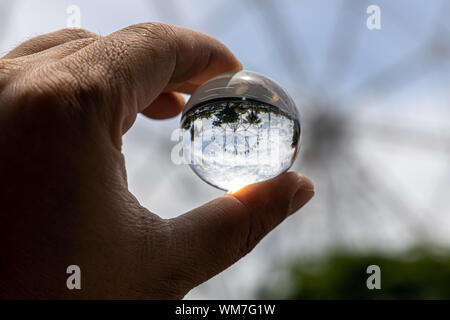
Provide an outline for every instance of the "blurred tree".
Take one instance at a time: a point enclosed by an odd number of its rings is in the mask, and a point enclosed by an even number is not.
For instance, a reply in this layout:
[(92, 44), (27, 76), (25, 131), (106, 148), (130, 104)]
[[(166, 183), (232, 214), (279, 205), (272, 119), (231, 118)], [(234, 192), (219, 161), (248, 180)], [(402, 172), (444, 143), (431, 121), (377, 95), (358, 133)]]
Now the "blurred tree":
[[(376, 254), (360, 256), (344, 253), (337, 253), (323, 260), (304, 262), (295, 262), (289, 266), (289, 277), (291, 286), (287, 291), (285, 296), (279, 296), (280, 288), (263, 288), (260, 292), (260, 298), (271, 299), (398, 299), (450, 299), (450, 254), (440, 255), (421, 249), (417, 249), (400, 256), (389, 256)], [(378, 265), (381, 270), (381, 289), (368, 290), (366, 283), (369, 276), (366, 271), (369, 265)]]

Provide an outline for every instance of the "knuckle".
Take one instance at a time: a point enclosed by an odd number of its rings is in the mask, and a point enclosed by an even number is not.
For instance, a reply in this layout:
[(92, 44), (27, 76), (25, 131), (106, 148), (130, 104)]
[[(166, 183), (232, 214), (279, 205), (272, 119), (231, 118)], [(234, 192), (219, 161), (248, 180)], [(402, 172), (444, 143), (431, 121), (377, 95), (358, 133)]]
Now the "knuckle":
[(255, 247), (261, 240), (272, 228), (270, 222), (261, 214), (264, 209), (263, 207), (256, 208), (250, 207), (235, 196), (229, 197), (234, 200), (234, 210), (242, 213), (242, 215), (247, 217), (242, 221), (241, 228), (239, 228), (239, 245), (237, 246), (237, 250), (235, 260), (237, 260), (244, 256), (254, 249)]
[[(72, 61), (69, 68), (79, 70), (73, 74), (76, 76), (86, 77), (79, 80), (89, 87), (98, 85), (97, 88), (101, 90), (96, 93), (106, 92), (110, 92), (114, 94), (119, 94), (122, 87), (129, 89), (133, 88), (132, 87), (131, 79), (133, 59), (138, 59), (129, 52), (129, 44), (127, 39), (117, 38), (104, 38), (93, 44), (91, 49), (95, 51), (102, 51), (101, 58), (97, 59), (91, 55), (90, 61)], [(96, 74), (95, 81), (87, 78), (89, 74)], [(83, 56), (78, 59), (85, 59)], [(87, 65), (89, 70), (85, 69)]]
[(162, 39), (167, 40), (167, 39), (171, 40), (175, 39), (176, 35), (176, 33), (174, 28), (172, 25), (160, 23), (154, 23), (152, 29), (156, 35), (159, 35)]
[(62, 105), (72, 106), (76, 103), (72, 93), (79, 87), (74, 78), (68, 72), (61, 72), (50, 65), (42, 65), (42, 66), (30, 68), (19, 74), (9, 87), (9, 96), (13, 97), (17, 104), (24, 108), (30, 108), (42, 112), (44, 107), (47, 111), (44, 114), (54, 114), (53, 112), (47, 113), (51, 110), (59, 112), (68, 108), (61, 108)]
[(170, 25), (161, 23), (153, 22), (143, 23), (133, 25), (126, 28), (125, 29), (126, 32), (130, 32), (135, 34), (139, 42), (142, 42), (143, 39), (145, 39), (151, 43), (157, 42), (158, 46), (167, 46), (171, 47), (176, 44), (176, 33), (174, 27)]
[[(126, 39), (118, 38), (106, 38), (103, 42), (99, 44), (99, 51), (103, 48), (108, 48), (108, 50), (104, 51), (105, 57), (105, 61), (107, 65), (113, 68), (117, 65), (117, 70), (113, 71), (119, 71), (123, 66), (123, 65), (129, 56), (128, 51), (128, 44)], [(114, 61), (114, 64), (108, 63), (108, 61)], [(102, 64), (102, 61), (98, 61)]]
[(124, 29), (126, 29), (147, 35), (150, 33), (151, 34), (157, 36), (166, 36), (173, 33), (173, 27), (167, 24), (155, 22), (148, 22), (146, 23), (140, 23), (132, 25), (126, 28)]
[(75, 52), (80, 50), (93, 43), (98, 40), (97, 39), (91, 38), (80, 38), (82, 39), (78, 39), (72, 40), (58, 48), (58, 53), (60, 57), (65, 57), (70, 55)]
[(270, 228), (264, 220), (260, 218), (255, 214), (253, 214), (247, 231), (243, 248), (244, 254), (248, 253), (256, 247), (256, 246), (264, 237), (270, 230)]
[(55, 32), (39, 35), (28, 40), (19, 45), (19, 46), (11, 52), (18, 50), (23, 54), (19, 55), (22, 56), (42, 51), (43, 50), (61, 44), (75, 40), (90, 38), (98, 39), (100, 36), (87, 30), (78, 28), (66, 28)]
[(92, 32), (85, 29), (79, 28), (64, 28), (57, 32), (58, 33), (70, 39), (74, 39), (91, 38), (96, 38), (100, 37), (100, 36)]
[(240, 250), (239, 255), (243, 256), (247, 254), (254, 249), (259, 242), (273, 229), (273, 222), (267, 219), (267, 215), (262, 214), (264, 210), (268, 210), (263, 207), (253, 208), (249, 207), (238, 199), (236, 198), (239, 203), (243, 206), (246, 212), (248, 217), (246, 220), (246, 226), (242, 229)]
[[(49, 81), (46, 85), (45, 89), (56, 97), (60, 102), (86, 110), (98, 110), (98, 106), (106, 103), (106, 100), (110, 101), (111, 95), (108, 99), (106, 92), (111, 92), (114, 96), (115, 92), (110, 86), (110, 85), (106, 78), (98, 77), (92, 77), (91, 73), (96, 73), (97, 71), (93, 68), (88, 72), (84, 69), (79, 67), (81, 65), (71, 60), (69, 63), (64, 64), (60, 64), (52, 72), (57, 74), (54, 81)], [(100, 64), (95, 68), (101, 68)]]
[(0, 59), (0, 93), (1, 93), (10, 80), (11, 77), (14, 72), (14, 68), (8, 63), (4, 60)]
[(100, 124), (104, 122), (94, 122), (99, 119), (103, 120), (98, 112), (97, 104), (102, 102), (91, 95), (92, 89), (83, 85), (68, 72), (61, 68), (50, 65), (43, 65), (20, 73), (14, 80), (10, 81), (2, 93), (1, 100), (6, 102), (13, 115), (21, 118), (21, 127), (26, 129), (40, 127), (36, 137), (46, 136), (51, 133), (65, 137), (72, 134), (79, 136), (87, 134), (94, 128), (93, 124)]
[[(179, 263), (186, 260), (186, 253), (181, 251), (177, 244), (177, 239), (179, 235), (176, 230), (175, 222), (171, 219), (168, 220), (159, 220), (159, 230), (152, 229), (147, 231), (146, 234), (157, 234), (150, 244), (152, 249), (151, 254), (151, 259), (145, 259), (142, 264), (153, 269), (158, 276), (156, 282), (161, 283), (160, 289), (166, 297), (182, 298), (194, 285), (196, 281), (192, 278), (196, 271), (189, 268), (190, 263)], [(156, 255), (159, 261), (159, 266), (152, 265), (152, 261)], [(148, 238), (145, 242), (147, 247), (149, 244)], [(151, 282), (155, 282), (154, 278)], [(154, 242), (156, 238), (158, 241)]]

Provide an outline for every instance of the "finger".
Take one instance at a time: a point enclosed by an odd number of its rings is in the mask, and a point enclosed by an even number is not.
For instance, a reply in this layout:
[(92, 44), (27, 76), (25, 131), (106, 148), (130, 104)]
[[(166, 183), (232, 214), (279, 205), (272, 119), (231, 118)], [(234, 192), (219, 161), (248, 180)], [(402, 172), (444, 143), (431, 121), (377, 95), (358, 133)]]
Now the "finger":
[(314, 188), (312, 182), (306, 177), (296, 172), (289, 172), (267, 181), (247, 186), (232, 194), (228, 194), (181, 216), (170, 220), (173, 225), (176, 251), (180, 257), (178, 262), (183, 269), (181, 275), (187, 279), (186, 288), (203, 282), (225, 269), (244, 256), (270, 231), (280, 223), (289, 215), (296, 211), (312, 198), (314, 194)]
[(167, 87), (166, 90), (175, 91), (187, 94), (191, 94), (201, 85), (199, 84), (195, 84), (189, 81), (186, 81), (186, 82), (179, 84), (172, 84)]
[(59, 60), (65, 57), (70, 55), (84, 47), (89, 45), (95, 41), (96, 41), (96, 38), (84, 38), (70, 41), (56, 46), (40, 52), (35, 53), (31, 55), (20, 57), (14, 59), (20, 59), (20, 63), (18, 65), (24, 66), (29, 65), (37, 65), (41, 63), (47, 63), (52, 61), (50, 60)]
[(96, 38), (100, 37), (96, 34), (86, 30), (77, 28), (67, 28), (50, 33), (38, 36), (24, 42), (4, 56), (3, 58), (7, 59), (11, 59), (25, 56), (37, 53), (62, 44), (71, 41), (80, 39), (91, 38)]
[[(129, 114), (143, 111), (162, 91), (178, 91), (177, 88), (192, 88), (212, 77), (223, 72), (241, 69), (241, 64), (225, 46), (217, 40), (207, 35), (186, 28), (156, 23), (144, 23), (125, 28), (109, 35), (84, 48), (67, 58), (65, 62), (72, 73), (92, 82), (88, 87), (99, 87), (106, 80), (110, 87), (129, 96), (131, 91), (136, 98), (136, 110), (128, 110)], [(92, 70), (96, 70), (96, 77), (92, 76)], [(107, 92), (104, 94), (111, 94), (116, 92)]]
[(167, 92), (159, 95), (150, 105), (142, 111), (142, 114), (150, 118), (157, 119), (164, 119), (173, 117), (180, 113), (183, 109), (185, 105), (185, 100), (182, 94), (174, 92)]

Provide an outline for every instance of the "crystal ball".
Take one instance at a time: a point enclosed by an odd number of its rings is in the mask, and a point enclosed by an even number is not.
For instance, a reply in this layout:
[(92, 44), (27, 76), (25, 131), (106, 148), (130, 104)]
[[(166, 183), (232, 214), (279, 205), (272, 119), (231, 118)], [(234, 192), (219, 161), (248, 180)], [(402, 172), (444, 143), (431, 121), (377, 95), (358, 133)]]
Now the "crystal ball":
[(242, 70), (243, 71), (225, 73), (215, 77), (204, 83), (192, 94), (185, 107), (181, 118), (182, 152), (184, 160), (201, 179), (213, 186), (226, 191), (235, 191), (244, 186), (272, 178), (288, 170), (293, 163), (298, 152), (301, 134), (300, 115), (293, 100), (281, 86), (266, 76), (252, 71)]

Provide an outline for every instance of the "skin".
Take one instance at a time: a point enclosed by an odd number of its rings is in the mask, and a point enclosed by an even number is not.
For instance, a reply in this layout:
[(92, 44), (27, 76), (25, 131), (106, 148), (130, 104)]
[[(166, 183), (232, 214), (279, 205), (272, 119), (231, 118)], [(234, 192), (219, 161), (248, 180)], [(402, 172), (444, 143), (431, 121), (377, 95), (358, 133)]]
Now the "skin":
[[(162, 119), (177, 115), (185, 106), (180, 92), (191, 93), (203, 82), (220, 73), (242, 69), (241, 64), (225, 46), (212, 37), (185, 28), (156, 23), (145, 23), (128, 27), (103, 37), (81, 29), (65, 29), (28, 40), (0, 59), (0, 256), (0, 298), (67, 299), (113, 298), (180, 299), (194, 287), (216, 275), (246, 255), (267, 233), (310, 200), (314, 194), (312, 182), (300, 173), (288, 172), (268, 181), (247, 186), (234, 193), (229, 193), (189, 212), (172, 219), (163, 219), (144, 208), (128, 190), (124, 158), (121, 152), (122, 136), (133, 124), (139, 112), (151, 118)], [(81, 267), (81, 290), (68, 290), (66, 268), (73, 263)]]

